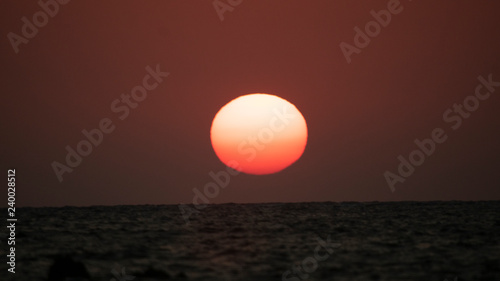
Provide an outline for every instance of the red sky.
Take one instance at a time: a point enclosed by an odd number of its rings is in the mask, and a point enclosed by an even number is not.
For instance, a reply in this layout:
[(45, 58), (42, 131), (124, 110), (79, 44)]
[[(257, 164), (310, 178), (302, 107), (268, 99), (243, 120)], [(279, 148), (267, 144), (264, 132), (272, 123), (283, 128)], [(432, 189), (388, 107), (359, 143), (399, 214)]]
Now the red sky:
[[(500, 87), (477, 106), (455, 131), (442, 114), (474, 93), (480, 76), (500, 82), (499, 1), (400, 1), (399, 11), (359, 53), (353, 53), (349, 64), (340, 47), (343, 42), (354, 46), (355, 27), (361, 28), (374, 19), (370, 12), (384, 9), (398, 1), (244, 1), (220, 19), (211, 1), (72, 1), (59, 7), (34, 36), (19, 44), (17, 55), (9, 38), (11, 32), (23, 37), (23, 16), (33, 23), (33, 15), (42, 9), (36, 1), (0, 1), (2, 89), (3, 105), (1, 122), (2, 138), (1, 159), (2, 169), (15, 168), (17, 184), (16, 197), (18, 206), (40, 206), (190, 203), (194, 197), (193, 188), (201, 189), (212, 180), (208, 173), (226, 170), (211, 148), (210, 125), (219, 108), (239, 95), (260, 92), (281, 96), (296, 105), (307, 121), (309, 134), (308, 144), (301, 159), (281, 173), (265, 176), (238, 175), (209, 202), (381, 201), (408, 200), (499, 200), (500, 139), (499, 124)], [(406, 158), (416, 147), (413, 140), (429, 138), (435, 128), (442, 128), (448, 138), (402, 183), (396, 183), (392, 193), (384, 177), (386, 171), (398, 174), (399, 154)], [(103, 118), (109, 118), (115, 127), (88, 156), (59, 182), (51, 164), (55, 161), (65, 164), (66, 146), (74, 147), (86, 137), (80, 131), (96, 129)], [(126, 118), (111, 109), (112, 102), (143, 83), (147, 65), (154, 69), (158, 64), (161, 71), (169, 73)], [(6, 187), (0, 198), (6, 203)]]

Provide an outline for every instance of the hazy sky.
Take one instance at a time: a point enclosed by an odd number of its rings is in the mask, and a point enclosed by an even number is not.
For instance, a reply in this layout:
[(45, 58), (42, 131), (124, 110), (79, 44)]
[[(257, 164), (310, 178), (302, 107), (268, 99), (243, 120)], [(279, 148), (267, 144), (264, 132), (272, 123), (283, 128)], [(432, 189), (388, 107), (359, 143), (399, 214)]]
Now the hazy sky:
[[(193, 188), (200, 190), (212, 180), (208, 173), (226, 170), (211, 148), (210, 125), (219, 108), (239, 95), (260, 92), (281, 96), (296, 105), (307, 121), (309, 133), (308, 145), (301, 159), (281, 173), (264, 176), (239, 175), (230, 177), (230, 182), (211, 202), (382, 201), (405, 200), (500, 200), (499, 122), (500, 86), (479, 86), (478, 97), (474, 97), (480, 77), (500, 82), (499, 1), (279, 1), (233, 0), (234, 7), (219, 16), (212, 1), (72, 1), (65, 4), (50, 4), (46, 8), (52, 15), (46, 17), (37, 1), (0, 1), (2, 89), (3, 100), (1, 114), (2, 146), (1, 151), (2, 171), (15, 167), (17, 177), (16, 206), (39, 206), (190, 203), (194, 195)], [(445, 138), (403, 182), (396, 182), (392, 193), (384, 174), (388, 171), (398, 176), (399, 155), (406, 159), (417, 147), (413, 140), (430, 138), (436, 128), (439, 141)], [(78, 143), (86, 139), (81, 130), (90, 131), (101, 126), (107, 129), (100, 144), (69, 173), (64, 173), (60, 182), (52, 166), (53, 161), (66, 165), (66, 145), (76, 149)], [(151, 88), (132, 109), (120, 98), (142, 84)], [(385, 11), (378, 14), (382, 24), (374, 23), (373, 11), (392, 10), (390, 22)], [(370, 35), (356, 35), (357, 26), (363, 31), (367, 22)], [(345, 56), (340, 46), (348, 48), (349, 56)], [(6, 203), (6, 186), (0, 197)], [(457, 106), (465, 102), (471, 111)], [(156, 79), (145, 76), (156, 71)], [(32, 26), (34, 16), (40, 27)]]

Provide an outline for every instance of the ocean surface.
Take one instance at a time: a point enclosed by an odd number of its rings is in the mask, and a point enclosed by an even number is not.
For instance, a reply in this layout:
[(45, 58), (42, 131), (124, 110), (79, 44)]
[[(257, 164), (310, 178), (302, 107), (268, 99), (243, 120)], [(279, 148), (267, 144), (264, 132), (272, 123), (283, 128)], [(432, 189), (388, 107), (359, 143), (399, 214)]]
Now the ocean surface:
[(0, 280), (104, 280), (108, 281), (185, 280), (421, 280), (429, 281), (480, 280), (500, 280), (500, 201), (454, 202), (383, 202), (361, 203), (351, 202), (251, 204), (229, 204), (211, 205), (191, 215), (187, 224), (177, 205), (113, 206), (46, 208), (17, 208), (16, 213), (18, 220), (16, 227), (16, 261), (15, 274), (7, 272), (7, 232), (4, 226), (0, 234), (1, 248)]

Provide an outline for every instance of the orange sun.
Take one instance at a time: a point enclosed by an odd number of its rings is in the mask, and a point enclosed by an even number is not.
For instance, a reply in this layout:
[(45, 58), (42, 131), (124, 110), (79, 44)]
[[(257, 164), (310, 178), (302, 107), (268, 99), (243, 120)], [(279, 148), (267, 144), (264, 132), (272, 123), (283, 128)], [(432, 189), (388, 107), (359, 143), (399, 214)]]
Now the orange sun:
[(214, 118), (211, 129), (211, 140), (215, 153), (222, 162), (228, 166), (245, 173), (259, 175), (279, 172), (292, 164), (302, 156), (307, 142), (307, 127), (305, 119), (296, 107), (286, 100), (274, 95), (256, 93), (241, 96), (231, 101), (221, 108)]

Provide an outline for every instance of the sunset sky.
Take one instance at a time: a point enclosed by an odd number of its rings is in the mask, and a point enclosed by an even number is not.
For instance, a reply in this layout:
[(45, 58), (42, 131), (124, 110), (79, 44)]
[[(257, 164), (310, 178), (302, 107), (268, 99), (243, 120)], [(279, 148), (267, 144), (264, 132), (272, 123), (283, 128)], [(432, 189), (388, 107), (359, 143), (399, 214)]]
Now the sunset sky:
[[(295, 105), (307, 121), (308, 141), (303, 155), (296, 163), (279, 173), (260, 176), (242, 174), (231, 176), (230, 183), (209, 203), (240, 203), (330, 201), (472, 200), (500, 200), (500, 133), (499, 126), (500, 86), (481, 84), (478, 76), (500, 82), (500, 1), (350, 1), (264, 1), (244, 0), (219, 16), (212, 1), (74, 1), (51, 8), (53, 15), (30, 39), (23, 36), (23, 16), (32, 23), (34, 14), (43, 10), (37, 1), (0, 1), (2, 90), (1, 128), (2, 132), (1, 165), (5, 175), (8, 168), (16, 168), (16, 206), (76, 206), (130, 204), (175, 204), (192, 202), (195, 188), (200, 190), (213, 180), (208, 173), (227, 170), (217, 157), (210, 142), (210, 128), (214, 117), (221, 107), (238, 96), (253, 93), (267, 93), (282, 97)], [(434, 129), (441, 129), (446, 138), (405, 181), (396, 183), (393, 193), (384, 176), (387, 170), (398, 175), (399, 155), (407, 159), (417, 147), (413, 140), (431, 138)], [(108, 129), (99, 145), (70, 173), (63, 173), (61, 183), (51, 165), (55, 161), (66, 165), (66, 145), (76, 149), (78, 143), (86, 138), (81, 130), (91, 131), (102, 126)], [(372, 11), (389, 10), (388, 5), (395, 10), (389, 22), (363, 47), (346, 58), (340, 46), (343, 41), (355, 48), (356, 27), (364, 31), (367, 23), (375, 20)], [(477, 109), (463, 117), (453, 108), (475, 92), (479, 84), (482, 97), (490, 91), (492, 95), (479, 101)], [(121, 98), (138, 86), (150, 87), (140, 101), (130, 106)], [(11, 32), (26, 42), (13, 46)], [(0, 197), (6, 203), (6, 186)]]

